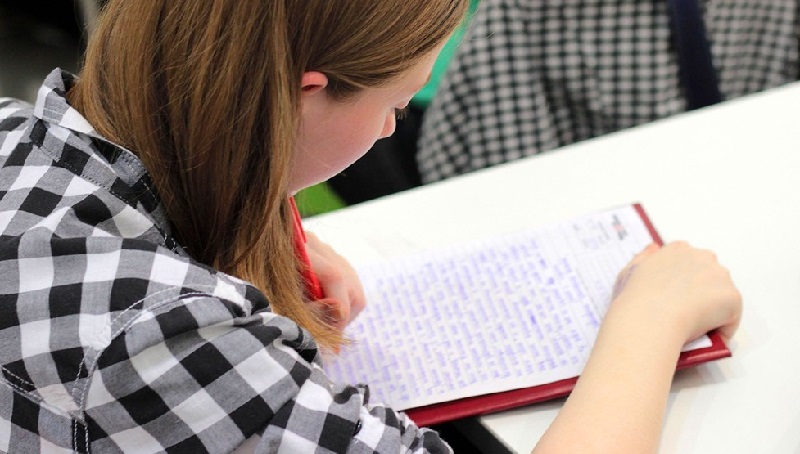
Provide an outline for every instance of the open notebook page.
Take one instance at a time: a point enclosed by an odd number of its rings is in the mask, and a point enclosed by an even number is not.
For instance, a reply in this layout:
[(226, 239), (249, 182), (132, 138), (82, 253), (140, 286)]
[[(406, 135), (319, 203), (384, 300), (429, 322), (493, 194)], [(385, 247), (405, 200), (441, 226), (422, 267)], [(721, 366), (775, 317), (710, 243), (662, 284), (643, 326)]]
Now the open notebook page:
[[(329, 359), (324, 368), (334, 380), (344, 383), (368, 383), (374, 400), (401, 410), (467, 397), (536, 386), (580, 375), (607, 307), (616, 275), (634, 255), (653, 241), (638, 212), (630, 205), (522, 232), (396, 258), (358, 268), (369, 306), (347, 329), (347, 335), (356, 341), (336, 358)], [(711, 342), (705, 337), (688, 348), (708, 346)]]

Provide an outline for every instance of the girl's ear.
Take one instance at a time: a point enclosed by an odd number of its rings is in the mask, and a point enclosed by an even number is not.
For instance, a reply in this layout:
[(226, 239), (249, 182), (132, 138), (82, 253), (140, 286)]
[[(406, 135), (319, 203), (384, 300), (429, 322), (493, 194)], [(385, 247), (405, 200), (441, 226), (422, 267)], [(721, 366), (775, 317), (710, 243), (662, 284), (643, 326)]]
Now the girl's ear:
[(303, 95), (309, 95), (317, 93), (325, 89), (328, 84), (328, 79), (326, 75), (317, 71), (306, 71), (301, 78), (301, 90)]

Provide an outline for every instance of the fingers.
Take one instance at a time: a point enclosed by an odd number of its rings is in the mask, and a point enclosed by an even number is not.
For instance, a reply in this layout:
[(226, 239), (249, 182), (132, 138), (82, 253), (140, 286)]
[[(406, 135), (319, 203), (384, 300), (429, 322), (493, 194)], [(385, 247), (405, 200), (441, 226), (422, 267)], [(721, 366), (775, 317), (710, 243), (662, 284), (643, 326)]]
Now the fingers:
[(655, 243), (651, 243), (647, 246), (632, 259), (631, 262), (633, 264), (637, 264), (643, 260), (657, 252), (661, 247), (661, 246)]
[(715, 254), (710, 251), (695, 248), (684, 242), (674, 242), (661, 247), (652, 244), (635, 256), (627, 266), (621, 271), (614, 288), (614, 301), (624, 310), (640, 311), (638, 317), (646, 323), (653, 323), (654, 328), (667, 325), (687, 341), (694, 339), (716, 328), (724, 337), (729, 338), (734, 334), (739, 324), (742, 308), (742, 299), (731, 278), (729, 271), (720, 264)]
[(329, 315), (336, 326), (342, 329), (353, 320), (365, 307), (366, 301), (359, 277), (348, 261), (338, 254), (328, 245), (321, 241), (313, 234), (306, 232), (307, 238), (307, 253), (313, 269), (322, 286), (325, 298), (317, 303), (323, 306), (323, 310)]
[(340, 330), (344, 330), (348, 322), (348, 314), (344, 313), (343, 308), (344, 306), (340, 301), (333, 298), (324, 298), (320, 300), (314, 301), (321, 309), (333, 326)]
[(716, 329), (726, 340), (732, 338), (739, 326), (742, 312), (742, 297), (735, 285), (728, 269), (720, 263), (717, 256), (712, 251), (694, 248), (683, 242), (678, 242), (674, 246), (678, 254), (690, 257), (686, 261), (686, 266), (693, 270), (697, 276), (698, 284), (704, 286), (700, 294), (702, 298), (691, 303), (700, 309), (697, 320), (699, 327), (696, 332), (698, 336)]
[(720, 334), (726, 342), (732, 338), (737, 330), (740, 324), (741, 316), (739, 315), (728, 324), (718, 328), (719, 335)]
[(319, 302), (327, 306), (326, 311), (332, 318), (334, 325), (344, 328), (355, 316), (358, 310), (353, 308), (354, 303), (350, 293), (347, 287), (348, 285), (343, 275), (337, 271), (334, 264), (329, 264), (323, 267), (315, 268), (321, 270), (317, 274), (322, 284), (325, 297)]
[(741, 294), (733, 284), (729, 273), (726, 273), (730, 284), (729, 293), (723, 298), (730, 302), (729, 304), (730, 308), (727, 318), (717, 329), (720, 334), (726, 341), (732, 338), (740, 325), (743, 307), (743, 299)]

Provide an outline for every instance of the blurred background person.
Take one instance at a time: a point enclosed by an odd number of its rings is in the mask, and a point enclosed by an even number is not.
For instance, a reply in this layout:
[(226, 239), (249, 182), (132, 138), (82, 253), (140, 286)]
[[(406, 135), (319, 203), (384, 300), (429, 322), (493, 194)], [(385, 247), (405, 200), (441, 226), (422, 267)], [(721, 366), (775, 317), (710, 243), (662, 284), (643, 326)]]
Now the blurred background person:
[[(428, 183), (565, 146), (572, 143), (677, 114), (692, 108), (681, 72), (697, 72), (696, 65), (680, 67), (674, 27), (687, 19), (679, 15), (675, 19), (675, 0), (579, 0), (556, 2), (525, 0), (484, 0), (472, 21), (472, 28), (462, 43), (424, 119), (417, 158), (422, 182)], [(798, 48), (800, 41), (800, 0), (747, 1), (743, 0), (699, 0), (699, 13), (710, 52), (712, 71), (722, 100), (729, 100), (799, 79)], [(702, 41), (692, 38), (682, 44), (691, 52), (703, 46)]]

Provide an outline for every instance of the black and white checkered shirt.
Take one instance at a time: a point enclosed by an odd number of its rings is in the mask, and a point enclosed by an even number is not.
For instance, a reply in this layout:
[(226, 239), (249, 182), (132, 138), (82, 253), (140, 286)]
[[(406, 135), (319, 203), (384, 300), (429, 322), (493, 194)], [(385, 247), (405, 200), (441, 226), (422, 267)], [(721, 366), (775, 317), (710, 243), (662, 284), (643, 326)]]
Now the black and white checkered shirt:
[[(679, 83), (678, 68), (672, 42), (667, 0), (573, 0), (551, 1), (517, 0), (483, 0), (470, 31), (452, 62), (431, 106), (426, 110), (418, 157), (423, 182), (431, 182), (561, 147), (571, 143), (682, 112), (687, 108)], [(723, 97), (730, 99), (800, 79), (799, 53), (800, 35), (800, 0), (700, 0)]]
[(249, 284), (196, 263), (171, 239), (169, 224), (142, 164), (133, 154), (99, 137), (86, 120), (67, 104), (64, 96), (74, 77), (56, 69), (46, 80), (34, 107), (9, 99), (0, 99), (0, 377), (0, 451), (18, 453), (49, 452), (214, 453), (231, 452), (247, 441), (257, 452), (306, 453), (349, 452), (450, 452), (434, 432), (415, 427), (405, 416), (382, 407), (368, 405), (366, 389), (333, 384), (323, 375), (314, 341), (292, 321), (273, 313), (263, 295)]

